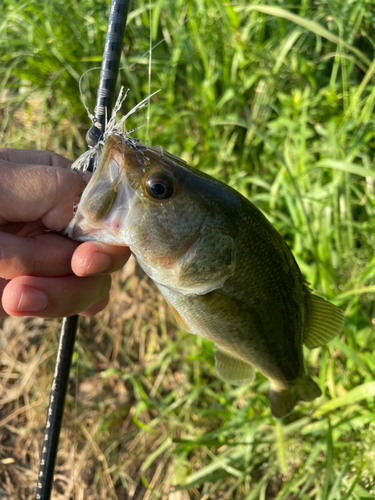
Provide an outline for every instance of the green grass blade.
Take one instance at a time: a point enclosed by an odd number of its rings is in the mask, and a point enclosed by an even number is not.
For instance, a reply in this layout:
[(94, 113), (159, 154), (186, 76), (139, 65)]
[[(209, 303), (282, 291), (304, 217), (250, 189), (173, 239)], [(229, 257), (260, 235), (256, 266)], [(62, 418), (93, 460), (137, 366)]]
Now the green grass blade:
[(319, 409), (314, 412), (313, 417), (318, 418), (326, 413), (342, 406), (347, 406), (358, 402), (364, 400), (362, 399), (371, 398), (375, 396), (375, 380), (361, 385), (353, 389), (342, 396), (327, 402), (320, 406)]
[[(335, 35), (316, 22), (308, 19), (303, 18), (280, 7), (261, 5), (254, 5), (245, 7), (239, 6), (236, 10), (257, 11), (266, 14), (287, 19), (301, 26), (307, 30), (332, 42), (339, 45), (340, 41), (339, 37)], [(371, 64), (371, 60), (361, 51), (349, 44), (343, 41), (343, 46), (352, 52), (369, 67)]]
[(315, 167), (319, 167), (335, 169), (339, 170), (360, 176), (375, 179), (375, 171), (359, 166), (359, 165), (348, 162), (329, 159), (324, 159), (319, 161), (315, 165)]
[(325, 475), (324, 479), (322, 496), (322, 500), (328, 500), (329, 494), (329, 489), (331, 481), (332, 474), (333, 472), (332, 468), (333, 460), (333, 448), (332, 431), (330, 422), (328, 419), (328, 428), (326, 436), (326, 446), (327, 444), (326, 453)]
[(350, 465), (351, 459), (347, 461), (347, 462), (342, 468), (339, 475), (336, 478), (329, 493), (327, 500), (335, 500), (335, 498), (342, 498), (340, 495), (340, 491), (342, 488), (342, 481), (347, 472), (348, 469)]
[(287, 461), (286, 452), (287, 454), (285, 439), (282, 425), (279, 420), (275, 420), (275, 430), (277, 446), (279, 463), (281, 472), (286, 476), (288, 472)]

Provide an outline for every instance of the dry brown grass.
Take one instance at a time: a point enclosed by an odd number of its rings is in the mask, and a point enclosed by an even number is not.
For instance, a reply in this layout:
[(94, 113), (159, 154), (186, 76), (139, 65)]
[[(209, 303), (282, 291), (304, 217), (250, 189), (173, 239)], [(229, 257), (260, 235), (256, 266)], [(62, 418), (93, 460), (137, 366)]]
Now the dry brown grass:
[[(54, 499), (69, 499), (74, 492), (76, 499), (120, 498), (145, 500), (164, 494), (172, 500), (184, 500), (189, 498), (186, 492), (167, 493), (171, 488), (168, 482), (173, 472), (173, 457), (162, 452), (144, 474), (151, 489), (146, 489), (142, 480), (142, 467), (147, 457), (167, 439), (170, 431), (163, 422), (155, 423), (156, 408), (139, 408), (140, 396), (136, 394), (137, 384), (144, 387), (150, 398), (158, 399), (163, 392), (178, 391), (183, 374), (169, 365), (153, 371), (147, 379), (142, 375), (146, 367), (159, 362), (168, 336), (175, 338), (174, 330), (169, 323), (164, 301), (151, 283), (135, 266), (133, 258), (115, 277), (110, 306), (92, 320), (82, 320), (76, 352), (79, 362), (73, 364), (56, 467)], [(50, 386), (60, 325), (58, 320), (45, 321), (37, 319), (8, 318), (3, 321), (0, 333), (1, 350), (0, 389), (0, 497), (26, 499), (34, 498), (36, 481)], [(126, 380), (126, 373), (140, 375), (139, 383)], [(152, 421), (152, 430), (142, 431)]]

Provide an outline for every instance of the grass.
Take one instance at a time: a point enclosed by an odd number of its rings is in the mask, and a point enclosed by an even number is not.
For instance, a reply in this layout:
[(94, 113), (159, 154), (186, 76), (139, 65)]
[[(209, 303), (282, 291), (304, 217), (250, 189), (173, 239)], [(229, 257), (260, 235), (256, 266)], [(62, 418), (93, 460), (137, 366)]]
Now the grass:
[[(306, 352), (306, 359), (324, 394), (318, 401), (298, 406), (281, 424), (271, 417), (267, 397), (268, 383), (259, 373), (251, 386), (231, 387), (216, 379), (211, 343), (177, 330), (158, 292), (131, 262), (116, 277), (111, 305), (94, 319), (83, 321), (75, 356), (57, 465), (54, 498), (102, 498), (193, 500), (238, 499), (334, 500), (375, 498), (375, 360), (374, 305), (375, 289), (374, 82), (375, 15), (371, 0), (346, 1), (288, 0), (231, 4), (213, 0), (151, 2), (153, 43), (168, 37), (153, 53), (151, 92), (161, 88), (152, 101), (149, 140), (238, 189), (263, 211), (287, 241), (312, 288), (346, 310), (344, 335), (321, 348)], [(52, 149), (73, 159), (85, 149), (84, 135), (89, 125), (78, 91), (78, 76), (100, 62), (107, 21), (107, 2), (89, 0), (45, 3), (34, 0), (20, 4), (12, 0), (1, 3), (0, 40), (0, 129), (2, 146)], [(9, 318), (1, 326), (0, 493), (13, 498), (33, 498), (59, 327), (59, 322)], [(140, 0), (132, 2), (120, 80), (131, 88), (127, 109), (148, 94), (146, 55), (149, 37), (149, 4)], [(92, 110), (98, 75), (92, 72), (83, 78), (83, 97)], [(130, 129), (146, 122), (143, 111), (128, 124)], [(180, 30), (170, 35), (195, 8), (195, 13)], [(143, 128), (136, 135), (145, 139)]]

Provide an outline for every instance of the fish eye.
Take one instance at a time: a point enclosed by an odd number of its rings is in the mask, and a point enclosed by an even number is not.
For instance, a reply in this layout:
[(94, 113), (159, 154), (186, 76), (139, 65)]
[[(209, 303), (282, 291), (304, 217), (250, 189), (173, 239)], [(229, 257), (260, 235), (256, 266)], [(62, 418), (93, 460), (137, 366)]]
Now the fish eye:
[(149, 178), (146, 183), (146, 190), (150, 197), (157, 200), (163, 200), (171, 197), (174, 191), (174, 183), (172, 177), (162, 172), (158, 172)]

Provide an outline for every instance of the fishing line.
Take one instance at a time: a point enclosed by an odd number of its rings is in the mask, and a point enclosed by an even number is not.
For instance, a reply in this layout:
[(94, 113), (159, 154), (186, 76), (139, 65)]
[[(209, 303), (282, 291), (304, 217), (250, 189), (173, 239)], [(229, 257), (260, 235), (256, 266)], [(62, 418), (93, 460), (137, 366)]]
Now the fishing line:
[[(149, 37), (149, 54), (148, 75), (148, 95), (152, 94), (151, 93), (151, 78), (152, 56), (152, 19), (151, 0), (149, 0), (149, 25), (150, 27), (149, 32), (150, 30)], [(150, 110), (150, 99), (148, 100), (147, 109), (147, 117), (146, 124), (147, 122), (146, 133), (146, 141), (148, 140), (149, 132)]]
[[(191, 18), (195, 13), (197, 9), (197, 5), (195, 5), (193, 10), (190, 15), (186, 18), (184, 22), (176, 28), (170, 33), (168, 35), (158, 42), (153, 46), (152, 46), (151, 50), (153, 50), (165, 41), (171, 38), (173, 34), (180, 30)], [(149, 50), (143, 54), (133, 63), (129, 66), (128, 65), (128, 69), (132, 69), (135, 65), (149, 53)], [(125, 68), (121, 68), (119, 69), (123, 69)]]
[[(152, 51), (152, 28), (151, 5), (151, 0), (149, 0), (150, 40), (148, 75), (148, 97), (140, 102), (134, 107), (116, 124), (116, 115), (120, 110), (128, 94), (129, 89), (123, 94), (125, 88), (122, 87), (115, 103), (113, 112), (109, 121), (108, 118), (108, 107), (104, 108), (105, 119), (102, 124), (104, 137), (109, 131), (119, 130), (121, 126), (129, 116), (144, 107), (147, 102), (147, 129), (146, 138), (148, 138), (150, 107), (151, 97), (160, 91), (159, 90), (151, 94), (151, 77), (152, 61), (151, 57)], [(76, 387), (75, 396), (74, 422), (73, 453), (73, 464), (75, 464), (76, 446), (77, 441), (76, 436), (78, 405), (79, 372), (78, 353), (78, 346), (76, 343), (76, 350), (77, 354), (76, 363), (76, 372), (75, 383)], [(85, 72), (79, 79), (79, 89), (82, 102), (91, 121), (94, 126), (98, 120), (97, 116), (98, 112), (98, 103), (95, 109), (95, 115), (91, 114), (84, 100), (81, 86), (82, 78), (90, 71), (97, 69), (103, 70), (102, 68), (92, 68)], [(73, 500), (75, 497), (75, 493), (74, 489), (75, 481), (75, 467), (73, 467), (72, 481), (73, 483)], [(73, 339), (73, 344), (78, 330), (78, 320), (75, 332)], [(138, 127), (128, 132), (130, 133), (142, 127)], [(95, 148), (97, 145), (90, 144), (91, 148)], [(52, 481), (53, 479), (53, 470), (52, 472)], [(89, 136), (89, 130), (87, 137)]]
[[(171, 38), (173, 34), (179, 31), (191, 18), (195, 13), (197, 9), (197, 5), (195, 5), (192, 11), (188, 17), (178, 26), (170, 33), (161, 40), (154, 45), (152, 45), (152, 37), (151, 14), (151, 2), (149, 5), (150, 13), (149, 12), (150, 25), (150, 34), (149, 38), (150, 42), (150, 48), (145, 52), (133, 63), (131, 65), (119, 68), (119, 71), (126, 69), (131, 69), (145, 57), (149, 54), (149, 64), (148, 62), (149, 74), (148, 93), (150, 96), (151, 88), (151, 54), (153, 50), (163, 43)], [(94, 115), (90, 111), (85, 101), (83, 96), (82, 85), (82, 79), (89, 73), (97, 70), (101, 70), (101, 67), (95, 67), (87, 70), (80, 76), (78, 84), (79, 84), (79, 91), (81, 100), (88, 115), (93, 124), (97, 121)], [(148, 136), (148, 122), (147, 124), (147, 138)], [(148, 111), (148, 117), (149, 115), (149, 109)]]

